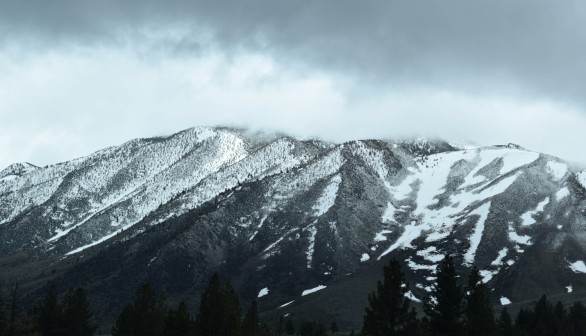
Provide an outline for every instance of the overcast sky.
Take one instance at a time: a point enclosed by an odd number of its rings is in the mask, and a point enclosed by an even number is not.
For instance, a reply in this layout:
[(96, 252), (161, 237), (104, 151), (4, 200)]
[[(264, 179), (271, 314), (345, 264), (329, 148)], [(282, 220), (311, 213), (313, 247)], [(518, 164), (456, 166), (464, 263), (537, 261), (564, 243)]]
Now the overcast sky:
[(24, 161), (44, 165), (75, 158), (135, 138), (170, 134), (192, 126), (226, 125), (287, 132), (299, 136), (315, 136), (335, 141), (363, 138), (389, 138), (423, 136), (486, 144), (517, 143), (527, 148), (586, 164), (586, 81), (586, 2), (579, 0), (485, 0), (361, 1), (335, 0), (294, 1), (276, 0), (230, 1), (164, 0), (90, 0), (0, 0), (0, 169), (10, 163)]

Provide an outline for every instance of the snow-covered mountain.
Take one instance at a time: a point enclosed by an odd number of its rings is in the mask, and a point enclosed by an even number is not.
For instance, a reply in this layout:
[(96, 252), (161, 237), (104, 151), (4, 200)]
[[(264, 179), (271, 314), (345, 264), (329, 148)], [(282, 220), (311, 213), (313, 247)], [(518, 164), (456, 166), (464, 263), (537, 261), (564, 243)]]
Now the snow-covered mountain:
[(475, 264), (493, 290), (495, 303), (519, 302), (545, 294), (576, 295), (586, 290), (586, 172), (573, 172), (563, 160), (513, 145), (461, 149), (442, 141), (417, 140), (411, 141), (369, 140), (335, 144), (314, 140), (299, 140), (285, 136), (260, 136), (225, 128), (194, 128), (163, 138), (138, 139), (71, 161), (45, 167), (22, 164), (11, 165), (0, 173), (0, 266), (33, 290), (52, 277), (65, 286), (84, 285), (98, 298), (100, 314), (111, 317), (132, 294), (127, 288), (148, 280), (173, 298), (186, 297), (195, 302), (213, 270), (229, 276), (246, 299), (258, 298), (262, 308), (268, 311), (293, 301), (279, 311), (326, 302), (323, 297), (345, 291), (347, 298), (340, 305), (348, 304), (360, 318), (367, 293), (375, 283), (381, 266), (391, 257), (400, 257), (411, 284), (410, 296), (415, 303), (426, 296), (434, 279), (434, 270), (446, 252), (454, 254), (464, 270)]

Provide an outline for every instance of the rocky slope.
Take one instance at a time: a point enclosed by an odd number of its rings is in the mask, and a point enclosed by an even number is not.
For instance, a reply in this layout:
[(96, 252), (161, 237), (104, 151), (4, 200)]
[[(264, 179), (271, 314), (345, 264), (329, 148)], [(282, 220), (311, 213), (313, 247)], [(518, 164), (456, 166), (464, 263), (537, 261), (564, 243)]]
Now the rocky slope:
[(414, 304), (425, 297), (433, 282), (435, 268), (445, 253), (454, 253), (463, 271), (475, 264), (493, 290), (495, 304), (521, 302), (544, 294), (576, 296), (586, 290), (586, 218), (585, 173), (573, 172), (564, 161), (512, 145), (462, 149), (440, 141), (406, 141), (372, 140), (335, 144), (276, 135), (261, 136), (224, 128), (195, 128), (163, 138), (138, 139), (78, 159), (46, 167), (18, 163), (0, 171), (0, 266), (8, 276), (20, 279), (31, 296), (48, 279), (55, 279), (63, 288), (82, 284), (92, 292), (100, 317), (113, 318), (141, 281), (151, 281), (172, 300), (186, 298), (195, 304), (209, 275), (216, 270), (231, 278), (246, 301), (259, 297), (261, 308), (270, 313), (326, 311), (351, 327), (359, 322), (367, 292), (372, 288), (386, 259), (397, 256), (404, 264)]

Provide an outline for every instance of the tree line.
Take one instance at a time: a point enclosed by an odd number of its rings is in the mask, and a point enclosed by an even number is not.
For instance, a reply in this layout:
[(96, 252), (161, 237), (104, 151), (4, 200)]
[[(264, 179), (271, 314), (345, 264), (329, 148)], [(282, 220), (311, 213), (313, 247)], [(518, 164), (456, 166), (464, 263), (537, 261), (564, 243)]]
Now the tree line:
[(52, 284), (46, 285), (46, 295), (28, 310), (23, 312), (18, 284), (13, 284), (9, 291), (7, 300), (0, 294), (0, 336), (93, 336), (97, 327), (90, 322), (92, 315), (86, 293), (83, 288), (71, 289), (60, 299), (56, 287)]
[(437, 273), (437, 280), (430, 293), (423, 303), (424, 316), (418, 317), (414, 309), (410, 307), (409, 288), (402, 273), (400, 263), (393, 259), (383, 270), (384, 275), (383, 280), (378, 282), (376, 290), (370, 294), (368, 300), (369, 304), (365, 312), (362, 336), (400, 336), (404, 335), (439, 336), (501, 336), (573, 336), (586, 335), (586, 308), (582, 303), (576, 302), (567, 310), (561, 302), (554, 305), (547, 300), (546, 296), (542, 296), (533, 308), (524, 308), (519, 311), (514, 322), (506, 308), (502, 309), (498, 317), (495, 317), (489, 295), (489, 289), (483, 282), (478, 269), (474, 267), (468, 276), (466, 286), (459, 285), (452, 256), (446, 255), (439, 267)]
[[(372, 336), (446, 336), (450, 335), (459, 336), (573, 336), (586, 335), (586, 307), (579, 301), (567, 308), (560, 302), (554, 305), (544, 296), (531, 308), (521, 308), (514, 320), (504, 307), (496, 317), (490, 300), (489, 289), (483, 282), (478, 269), (474, 267), (468, 276), (466, 284), (460, 285), (452, 256), (447, 255), (438, 267), (436, 283), (423, 303), (424, 314), (418, 315), (411, 305), (410, 290), (398, 261), (393, 259), (383, 270), (383, 279), (377, 283), (376, 289), (368, 296), (368, 305), (365, 310), (362, 330), (353, 335)], [(260, 321), (257, 302), (253, 301), (246, 312), (242, 314), (239, 297), (229, 281), (222, 284), (218, 275), (214, 273), (202, 295), (199, 306), (194, 314), (190, 313), (184, 301), (170, 308), (147, 282), (137, 290), (132, 302), (124, 307), (111, 330), (112, 336), (258, 336), (281, 335), (318, 336), (335, 335), (339, 332), (335, 322), (327, 327), (321, 323), (312, 321), (299, 321), (297, 328), (291, 320), (280, 317), (272, 329)], [(55, 286), (49, 283), (46, 287), (45, 295), (28, 310), (23, 312), (20, 305), (17, 285), (12, 286), (6, 299), (0, 294), (0, 336), (93, 336), (96, 330), (86, 293), (82, 288), (72, 289), (60, 297)]]
[(111, 331), (113, 336), (184, 336), (198, 335), (221, 336), (268, 336), (270, 333), (267, 326), (260, 323), (256, 301), (252, 302), (246, 313), (242, 317), (239, 298), (229, 281), (222, 285), (218, 275), (214, 274), (211, 278), (207, 287), (202, 295), (199, 307), (194, 317), (189, 312), (185, 303), (181, 302), (174, 308), (167, 308), (162, 298), (157, 295), (150, 285), (144, 284), (137, 292), (133, 302), (127, 305), (119, 316)]

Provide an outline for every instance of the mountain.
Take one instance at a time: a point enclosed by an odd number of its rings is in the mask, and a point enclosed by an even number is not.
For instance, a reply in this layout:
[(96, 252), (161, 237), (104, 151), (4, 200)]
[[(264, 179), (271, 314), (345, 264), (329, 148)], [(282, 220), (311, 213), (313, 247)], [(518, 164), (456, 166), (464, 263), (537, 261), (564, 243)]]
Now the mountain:
[(519, 304), (546, 294), (574, 301), (586, 295), (586, 172), (573, 172), (568, 164), (558, 158), (524, 149), (516, 145), (464, 148), (438, 140), (365, 140), (337, 144), (314, 140), (300, 140), (284, 135), (261, 135), (228, 128), (194, 128), (166, 137), (133, 140), (78, 159), (44, 167), (15, 163), (0, 172), (0, 266), (5, 278), (19, 279), (29, 299), (50, 279), (63, 289), (83, 285), (89, 292), (98, 315), (107, 324), (114, 319), (142, 281), (149, 281), (172, 302), (185, 298), (193, 305), (197, 303), (210, 275), (217, 270), (225, 279), (229, 276), (246, 303), (256, 297), (265, 316), (288, 313), (300, 318), (336, 319), (342, 327), (357, 328), (361, 321), (367, 293), (374, 288), (382, 266), (392, 257), (400, 258), (410, 284), (409, 295), (415, 305), (429, 293), (436, 267), (446, 253), (453, 254), (463, 273), (475, 264), (492, 290), (494, 304)]

